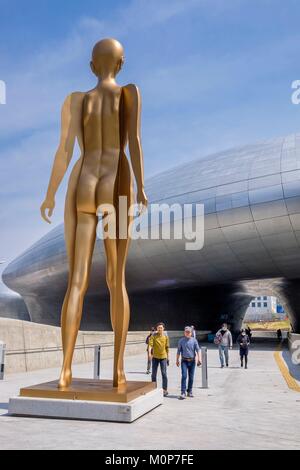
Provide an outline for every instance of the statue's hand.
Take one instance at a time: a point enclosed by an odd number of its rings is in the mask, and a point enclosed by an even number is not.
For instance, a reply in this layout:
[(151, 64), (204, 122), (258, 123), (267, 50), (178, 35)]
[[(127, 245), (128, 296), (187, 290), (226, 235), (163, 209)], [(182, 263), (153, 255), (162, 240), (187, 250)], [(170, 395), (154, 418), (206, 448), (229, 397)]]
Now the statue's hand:
[[(55, 207), (55, 200), (53, 199), (46, 199), (41, 206), (40, 210), (42, 218), (48, 223), (51, 224), (51, 220), (49, 218), (50, 216), (51, 218)], [(48, 215), (46, 215), (46, 213), (48, 210)]]
[(138, 190), (137, 197), (137, 202), (139, 206), (139, 213), (141, 214), (147, 210), (148, 204), (148, 200), (144, 190), (143, 189), (139, 191)]

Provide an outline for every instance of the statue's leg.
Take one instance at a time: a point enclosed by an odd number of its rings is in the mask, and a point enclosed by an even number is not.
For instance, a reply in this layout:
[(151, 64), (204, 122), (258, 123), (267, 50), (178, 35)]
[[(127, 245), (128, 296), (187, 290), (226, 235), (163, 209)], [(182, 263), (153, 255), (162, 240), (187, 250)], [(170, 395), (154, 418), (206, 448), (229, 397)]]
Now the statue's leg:
[(117, 250), (116, 273), (115, 303), (114, 324), (115, 339), (114, 360), (114, 375), (113, 380), (114, 388), (127, 382), (126, 381), (124, 369), (124, 355), (129, 325), (130, 315), (130, 308), (125, 279), (125, 270), (128, 251), (130, 240), (128, 239), (117, 240)]
[(73, 272), (70, 284), (68, 299), (64, 314), (64, 360), (59, 385), (60, 388), (68, 387), (71, 384), (72, 378), (71, 368), (75, 345), (80, 325), (84, 298), (88, 285), (92, 258), (96, 237), (96, 230), (98, 219), (96, 215), (79, 212), (77, 216), (77, 223), (75, 244)]
[[(130, 238), (128, 235), (129, 228), (132, 218), (128, 216), (128, 210), (133, 198), (131, 175), (130, 168), (126, 156), (122, 152), (120, 159), (117, 177), (113, 183), (111, 180), (101, 180), (97, 192), (97, 206), (102, 206), (102, 212), (108, 216), (107, 223), (103, 228), (107, 233), (104, 240), (107, 262), (107, 282), (110, 293), (110, 303), (111, 321), (115, 336), (114, 353), (114, 367), (113, 382), (114, 388), (127, 382), (126, 381), (124, 370), (124, 354), (129, 324), (130, 314), (130, 309), (125, 280), (125, 269), (129, 246)], [(114, 214), (111, 213), (109, 206), (105, 211), (105, 206), (104, 202), (112, 201), (115, 209)], [(120, 204), (119, 196), (127, 197), (127, 208)], [(127, 226), (127, 237), (123, 238), (124, 234), (122, 228)], [(111, 188), (114, 188), (114, 195), (111, 194)]]
[[(115, 187), (115, 193), (114, 202), (116, 210), (117, 236), (115, 247), (116, 261), (111, 265), (114, 269), (115, 289), (115, 298), (113, 304), (114, 311), (112, 317), (113, 328), (115, 334), (114, 357), (114, 370), (113, 383), (115, 387), (126, 383), (126, 379), (124, 369), (124, 355), (129, 325), (130, 315), (130, 306), (126, 287), (125, 272), (126, 264), (130, 242), (129, 226), (132, 221), (132, 217), (128, 215), (128, 210), (133, 201), (133, 190), (130, 167), (127, 159), (124, 153), (122, 153), (119, 166), (117, 184)], [(126, 214), (127, 237), (123, 238), (119, 236), (120, 222), (119, 218), (121, 215), (124, 224), (124, 217)], [(119, 197), (127, 197), (127, 214), (123, 213), (124, 209), (120, 204)]]
[[(129, 304), (125, 281), (125, 268), (129, 243), (129, 239), (125, 240), (121, 240), (110, 238), (104, 238), (104, 242), (106, 254), (106, 275), (107, 283), (110, 293), (110, 310), (112, 327), (115, 334), (114, 372), (114, 386), (116, 387), (126, 382), (124, 370), (124, 360), (123, 360), (128, 330), (130, 313)], [(112, 223), (112, 217), (109, 222)]]
[(71, 282), (73, 274), (75, 251), (75, 246), (77, 222), (77, 211), (76, 204), (77, 188), (81, 170), (82, 162), (79, 160), (74, 167), (70, 177), (66, 198), (64, 216), (64, 228), (66, 249), (69, 269), (67, 290), (65, 296), (61, 314), (61, 328), (63, 352), (65, 351), (65, 345), (66, 329), (65, 325), (66, 319), (66, 314), (71, 285)]
[(116, 293), (117, 271), (117, 241), (113, 239), (105, 238), (104, 243), (106, 254), (106, 278), (107, 284), (110, 294), (110, 313), (112, 328), (114, 332), (115, 330), (116, 303)]
[(77, 222), (76, 197), (76, 188), (78, 181), (80, 166), (78, 165), (74, 169), (70, 180), (66, 197), (64, 216), (64, 228), (66, 249), (69, 268), (68, 281), (68, 285), (62, 308), (61, 317), (61, 330), (63, 351), (65, 351), (66, 323), (66, 315), (73, 273), (75, 249), (76, 232)]

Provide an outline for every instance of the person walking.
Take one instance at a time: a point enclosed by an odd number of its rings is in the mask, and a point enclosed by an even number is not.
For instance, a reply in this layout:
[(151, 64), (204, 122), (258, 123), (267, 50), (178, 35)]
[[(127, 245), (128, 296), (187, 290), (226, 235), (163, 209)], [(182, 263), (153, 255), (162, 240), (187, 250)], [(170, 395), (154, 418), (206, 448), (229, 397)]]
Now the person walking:
[(249, 341), (250, 339), (251, 341), (252, 331), (249, 325), (247, 325), (247, 327), (245, 331), (249, 338)]
[(159, 323), (156, 327), (156, 332), (150, 337), (149, 342), (149, 358), (152, 362), (152, 382), (157, 382), (158, 365), (161, 369), (163, 390), (164, 396), (168, 396), (168, 385), (167, 368), (169, 364), (169, 337), (165, 333), (165, 326), (163, 323)]
[[(193, 399), (193, 387), (195, 371), (196, 363), (199, 367), (201, 364), (201, 354), (199, 345), (197, 340), (193, 336), (193, 328), (188, 326), (184, 330), (184, 337), (180, 339), (178, 345), (176, 363), (178, 368), (180, 365), (180, 358), (181, 356), (181, 371), (182, 375), (181, 382), (181, 394), (179, 398), (183, 400), (187, 396)], [(188, 388), (187, 385), (187, 377), (188, 379)]]
[[(224, 363), (226, 363), (226, 367), (229, 367), (229, 349), (232, 349), (233, 345), (232, 335), (228, 328), (228, 324), (224, 323), (221, 329), (217, 332), (215, 342), (218, 346), (219, 350), (219, 354), (221, 366), (221, 368), (224, 368)], [(224, 360), (225, 357), (225, 362)]]
[(283, 330), (279, 329), (277, 331), (277, 338), (280, 343), (282, 340), (282, 331)]
[(245, 330), (243, 329), (237, 339), (237, 342), (239, 346), (240, 350), (241, 367), (243, 367), (244, 365), (244, 360), (245, 358), (245, 369), (249, 368), (248, 367), (248, 356), (250, 343), (250, 339)]
[(154, 333), (155, 335), (156, 329), (153, 327), (152, 327), (149, 334), (146, 339), (147, 351), (147, 372), (145, 373), (150, 374), (151, 372), (151, 360), (149, 356), (149, 344), (150, 338), (151, 338)]
[(192, 337), (196, 339), (197, 339), (197, 333), (195, 328), (192, 324), (191, 329), (192, 327)]

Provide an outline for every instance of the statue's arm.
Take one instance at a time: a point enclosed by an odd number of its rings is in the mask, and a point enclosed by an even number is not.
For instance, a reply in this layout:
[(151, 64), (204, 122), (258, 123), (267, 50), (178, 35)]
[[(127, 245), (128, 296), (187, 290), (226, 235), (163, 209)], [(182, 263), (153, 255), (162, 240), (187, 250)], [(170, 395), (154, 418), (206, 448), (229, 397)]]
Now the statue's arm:
[[(73, 154), (76, 136), (76, 127), (74, 124), (78, 120), (74, 118), (74, 113), (76, 113), (76, 106), (74, 106), (74, 101), (76, 101), (76, 94), (71, 94), (66, 99), (63, 105), (61, 113), (61, 132), (60, 143), (56, 153), (45, 200), (40, 208), (42, 217), (46, 222), (51, 223), (49, 217), (51, 217), (55, 206), (55, 195), (67, 170)], [(48, 210), (48, 216), (45, 214)]]
[(124, 87), (124, 91), (126, 115), (127, 128), (129, 149), (133, 172), (136, 180), (137, 188), (137, 202), (146, 207), (148, 203), (144, 188), (144, 167), (143, 154), (141, 140), (141, 99), (138, 87), (131, 84)]

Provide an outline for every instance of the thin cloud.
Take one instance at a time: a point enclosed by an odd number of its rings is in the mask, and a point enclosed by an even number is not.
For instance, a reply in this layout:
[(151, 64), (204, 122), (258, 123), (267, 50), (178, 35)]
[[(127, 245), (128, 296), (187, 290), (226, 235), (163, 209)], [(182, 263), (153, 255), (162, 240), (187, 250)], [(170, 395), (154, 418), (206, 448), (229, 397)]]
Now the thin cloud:
[(1, 123), (0, 136), (5, 137), (28, 130), (34, 130), (57, 122), (59, 109), (64, 98), (73, 89), (88, 87), (92, 82), (92, 75), (87, 72), (90, 55), (90, 50), (94, 42), (104, 36), (116, 36), (121, 38), (136, 30), (148, 28), (158, 23), (163, 23), (184, 11), (188, 11), (196, 6), (201, 4), (201, 0), (192, 0), (188, 2), (184, 0), (172, 1), (171, 7), (169, 0), (153, 0), (149, 2), (145, 0), (134, 0), (127, 6), (118, 11), (113, 21), (87, 17), (79, 19), (77, 24), (64, 41), (42, 46), (33, 54), (17, 64), (12, 63), (10, 71), (6, 72), (6, 80), (8, 88), (8, 104), (5, 110), (0, 108), (0, 117)]

